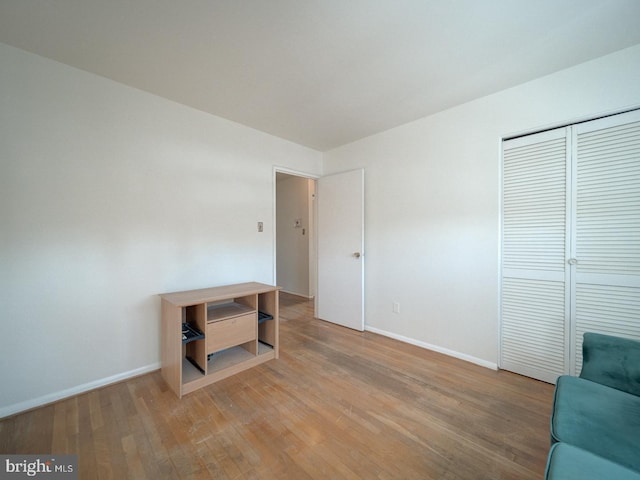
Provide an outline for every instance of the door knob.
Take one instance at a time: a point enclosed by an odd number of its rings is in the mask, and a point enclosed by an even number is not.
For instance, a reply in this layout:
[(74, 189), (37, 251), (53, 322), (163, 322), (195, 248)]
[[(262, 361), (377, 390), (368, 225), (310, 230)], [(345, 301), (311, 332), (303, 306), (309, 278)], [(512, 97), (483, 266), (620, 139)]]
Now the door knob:
[(356, 258), (360, 258), (361, 257), (361, 253), (360, 252), (356, 252), (351, 255)]
[(578, 262), (579, 261), (575, 258), (572, 258), (568, 259), (568, 264), (571, 265), (576, 265)]

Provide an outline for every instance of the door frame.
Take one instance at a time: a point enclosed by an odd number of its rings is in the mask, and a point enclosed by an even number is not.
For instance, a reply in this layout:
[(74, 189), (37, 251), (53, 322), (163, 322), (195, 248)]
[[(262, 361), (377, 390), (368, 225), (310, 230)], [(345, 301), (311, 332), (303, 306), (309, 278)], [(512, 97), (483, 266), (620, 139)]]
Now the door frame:
[[(272, 180), (273, 187), (272, 192), (272, 225), (274, 226), (272, 230), (273, 259), (272, 272), (272, 284), (276, 285), (277, 281), (277, 181), (276, 177), (278, 173), (314, 180), (317, 189), (317, 181), (322, 175), (292, 169), (276, 165), (273, 167)], [(317, 230), (316, 220), (317, 214), (315, 201), (311, 208), (311, 212), (312, 216), (311, 221), (313, 225), (312, 232), (312, 237), (310, 242), (313, 246), (313, 255), (310, 251), (310, 264), (313, 263), (314, 267), (314, 272), (310, 272), (310, 281), (313, 276), (314, 288), (314, 316), (317, 312)]]

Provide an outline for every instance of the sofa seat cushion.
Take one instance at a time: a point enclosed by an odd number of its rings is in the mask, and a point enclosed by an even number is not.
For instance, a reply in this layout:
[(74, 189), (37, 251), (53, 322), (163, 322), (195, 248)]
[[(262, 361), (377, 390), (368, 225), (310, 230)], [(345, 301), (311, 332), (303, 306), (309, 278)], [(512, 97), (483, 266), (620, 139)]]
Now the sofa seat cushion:
[(581, 378), (569, 376), (560, 376), (557, 381), (551, 419), (551, 437), (553, 442), (564, 442), (586, 450), (639, 472), (640, 472), (640, 397)]
[(562, 443), (555, 443), (550, 451), (544, 480), (640, 480), (640, 473), (631, 470), (591, 453), (568, 444)]

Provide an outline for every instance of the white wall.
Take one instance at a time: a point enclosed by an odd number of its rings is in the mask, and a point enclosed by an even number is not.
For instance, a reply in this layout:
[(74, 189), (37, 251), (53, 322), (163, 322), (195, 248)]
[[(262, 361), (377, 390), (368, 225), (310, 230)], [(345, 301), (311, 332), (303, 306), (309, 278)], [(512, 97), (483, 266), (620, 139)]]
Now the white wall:
[[(160, 304), (157, 293), (247, 281), (273, 282), (273, 165), (319, 174), (321, 167), (321, 153), (28, 53), (0, 44), (0, 279), (0, 417), (98, 385), (159, 367), (159, 334)], [(257, 233), (256, 221), (264, 221), (265, 233)]]
[[(419, 120), (328, 152), (324, 156), (324, 174), (361, 167), (365, 167), (366, 328), (492, 367), (498, 363), (499, 297), (500, 149), (501, 137), (511, 133), (530, 131), (632, 106), (640, 106), (640, 45)], [(392, 302), (400, 302), (400, 314), (392, 313)]]
[[(310, 296), (310, 220), (309, 214), (310, 208), (310, 190), (313, 180), (296, 176), (280, 174), (281, 178), (277, 183), (276, 207), (277, 241), (277, 283), (285, 291), (306, 297)], [(300, 226), (296, 228), (295, 221), (300, 219)]]

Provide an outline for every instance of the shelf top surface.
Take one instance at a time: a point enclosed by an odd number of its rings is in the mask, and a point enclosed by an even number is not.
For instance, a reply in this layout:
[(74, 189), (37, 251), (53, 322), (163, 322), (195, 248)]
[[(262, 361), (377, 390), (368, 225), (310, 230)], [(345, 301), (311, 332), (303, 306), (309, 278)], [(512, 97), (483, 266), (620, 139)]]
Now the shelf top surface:
[(159, 294), (161, 298), (178, 307), (194, 305), (202, 303), (219, 301), (243, 296), (264, 293), (279, 290), (281, 287), (255, 282), (245, 283), (208, 288)]

